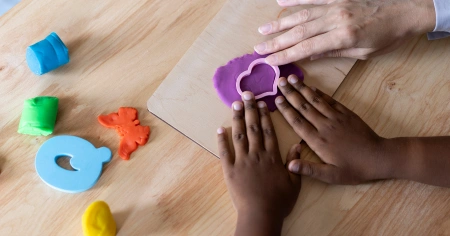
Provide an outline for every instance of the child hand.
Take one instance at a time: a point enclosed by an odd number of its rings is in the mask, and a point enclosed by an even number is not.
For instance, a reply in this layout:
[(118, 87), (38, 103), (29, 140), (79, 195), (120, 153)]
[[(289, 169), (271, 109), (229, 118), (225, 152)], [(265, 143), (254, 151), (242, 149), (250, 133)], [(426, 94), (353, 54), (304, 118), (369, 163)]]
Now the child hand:
[[(290, 173), (282, 162), (274, 129), (267, 106), (264, 102), (255, 102), (254, 95), (246, 91), (243, 95), (244, 103), (240, 102), (233, 103), (233, 115), (232, 132), (234, 151), (229, 146), (226, 130), (222, 128), (217, 129), (218, 135), (219, 154), (226, 183), (233, 203), (238, 215), (236, 234), (249, 235), (271, 235), (280, 233), (282, 221), (292, 210), (298, 197), (301, 185), (300, 176)], [(295, 159), (299, 159), (300, 145), (294, 145), (287, 158), (287, 163)]]
[(326, 164), (322, 164), (299, 160), (295, 160), (289, 163), (289, 170), (294, 173), (310, 176), (324, 182), (336, 184), (358, 184), (369, 180), (391, 178), (394, 167), (393, 159), (384, 154), (384, 145), (385, 139), (378, 136), (361, 118), (329, 96), (318, 90), (309, 88), (294, 75), (288, 76), (288, 81), (284, 78), (279, 79), (279, 88), (286, 97), (277, 97), (276, 103), (279, 110), (295, 131)]

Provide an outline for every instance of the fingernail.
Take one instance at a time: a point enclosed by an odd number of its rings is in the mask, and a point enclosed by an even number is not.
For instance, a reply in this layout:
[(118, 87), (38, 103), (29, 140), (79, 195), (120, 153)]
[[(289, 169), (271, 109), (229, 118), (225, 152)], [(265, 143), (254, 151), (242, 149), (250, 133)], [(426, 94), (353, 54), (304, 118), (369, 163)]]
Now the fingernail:
[(249, 92), (245, 92), (243, 96), (244, 100), (249, 101), (252, 99), (253, 95), (253, 94)]
[(277, 97), (275, 101), (278, 105), (279, 104), (283, 103), (285, 99), (283, 98), (285, 97)]
[(270, 55), (272, 56), (268, 56), (265, 60), (266, 63), (272, 65), (275, 63), (276, 63), (277, 59), (277, 56), (275, 55)]
[(291, 172), (298, 173), (299, 171), (300, 166), (299, 163), (291, 161), (289, 164), (289, 169)]
[(282, 3), (284, 3), (288, 1), (286, 0), (277, 0), (277, 2)]
[(224, 132), (224, 128), (221, 127), (217, 129), (217, 133), (219, 134), (223, 134)]
[(265, 108), (266, 104), (265, 102), (261, 101), (257, 103), (257, 106), (260, 108)]
[(316, 89), (318, 88), (311, 86), (313, 87), (309, 87), (314, 91), (318, 90)]
[(294, 76), (290, 76), (288, 79), (288, 81), (292, 84), (294, 84), (298, 82), (298, 78), (297, 78)]
[(259, 53), (261, 53), (265, 51), (266, 47), (266, 43), (265, 42), (257, 45), (256, 45), (254, 49)]
[(270, 32), (272, 28), (272, 25), (270, 24), (266, 24), (258, 28), (258, 30), (261, 34), (265, 34)]
[(233, 104), (233, 109), (237, 111), (241, 110), (242, 108), (242, 104), (239, 102), (237, 102)]
[(279, 85), (283, 87), (287, 85), (287, 82), (285, 78), (280, 78), (279, 81)]

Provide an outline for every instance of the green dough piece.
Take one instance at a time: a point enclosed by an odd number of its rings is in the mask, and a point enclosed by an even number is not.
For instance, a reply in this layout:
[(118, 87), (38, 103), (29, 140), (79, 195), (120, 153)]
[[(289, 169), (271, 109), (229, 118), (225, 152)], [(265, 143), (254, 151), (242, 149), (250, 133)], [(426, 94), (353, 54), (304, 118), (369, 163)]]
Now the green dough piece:
[(25, 134), (34, 135), (38, 136), (42, 135), (46, 136), (52, 133), (55, 125), (58, 108), (58, 103), (59, 99), (56, 97), (42, 96), (26, 100), (24, 103), (24, 107), (22, 113), (19, 126), (18, 133)]

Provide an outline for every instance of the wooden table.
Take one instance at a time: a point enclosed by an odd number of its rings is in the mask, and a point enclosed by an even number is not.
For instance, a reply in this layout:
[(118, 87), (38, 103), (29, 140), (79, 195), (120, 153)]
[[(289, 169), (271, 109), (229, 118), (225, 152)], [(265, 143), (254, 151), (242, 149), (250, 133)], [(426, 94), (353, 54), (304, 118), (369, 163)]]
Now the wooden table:
[[(110, 205), (119, 228), (118, 235), (230, 235), (234, 231), (236, 216), (223, 181), (219, 160), (146, 111), (146, 101), (223, 4), (225, 0), (214, 1), (194, 0), (184, 1), (166, 0), (106, 1), (24, 0), (0, 19), (0, 93), (2, 97), (0, 116), (0, 235), (81, 235), (81, 216), (87, 206), (94, 200), (105, 200)], [(364, 62), (358, 62), (334, 96), (359, 115), (383, 137), (450, 135), (450, 92), (449, 66), (450, 40), (442, 40), (431, 42), (422, 37), (413, 40), (394, 53)], [(283, 235), (381, 235), (425, 235), (450, 234), (450, 190), (400, 180), (379, 182), (356, 186), (332, 186), (304, 177), (302, 190), (294, 212), (285, 220)], [(36, 137), (16, 134), (24, 99), (40, 95), (52, 95), (60, 98), (60, 111), (54, 135), (67, 134), (76, 135), (87, 139), (97, 146), (106, 146), (117, 152), (118, 138), (114, 131), (103, 128), (96, 121), (97, 115), (116, 111), (119, 106), (133, 106), (139, 109), (141, 122), (152, 127), (152, 135), (148, 144), (137, 151), (128, 162), (121, 160), (116, 153), (111, 163), (105, 166), (102, 176), (93, 189), (79, 194), (67, 194), (52, 189), (40, 180), (34, 168), (34, 156), (39, 147), (49, 137)], [(25, 48), (43, 37), (55, 30), (68, 45), (72, 61), (68, 65), (42, 77), (33, 76), (25, 64)], [(314, 154), (305, 149), (303, 156), (307, 159), (315, 159)]]

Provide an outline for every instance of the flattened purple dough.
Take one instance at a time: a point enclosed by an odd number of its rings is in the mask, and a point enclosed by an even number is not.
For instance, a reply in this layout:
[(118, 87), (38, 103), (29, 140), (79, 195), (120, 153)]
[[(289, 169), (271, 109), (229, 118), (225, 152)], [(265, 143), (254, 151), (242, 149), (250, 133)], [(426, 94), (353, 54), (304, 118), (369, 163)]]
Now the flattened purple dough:
[[(232, 103), (235, 101), (241, 101), (241, 97), (236, 89), (236, 80), (241, 73), (247, 70), (252, 61), (257, 59), (266, 57), (266, 55), (260, 55), (256, 53), (251, 54), (247, 54), (241, 57), (236, 58), (230, 61), (224, 66), (218, 68), (213, 78), (214, 85), (219, 97), (225, 104), (231, 108)], [(267, 91), (272, 91), (272, 87), (274, 80), (274, 70), (267, 65), (256, 65), (253, 69), (250, 75), (242, 79), (241, 84), (242, 91), (251, 91), (256, 95), (260, 94)], [(298, 75), (299, 79), (303, 80), (304, 76), (301, 70), (293, 64), (286, 64), (288, 65), (279, 66), (280, 72), (280, 77), (287, 77), (292, 74)], [(277, 95), (264, 97), (258, 100), (266, 102), (268, 109), (272, 112), (276, 110), (275, 99), (277, 96), (282, 95), (279, 89)]]

